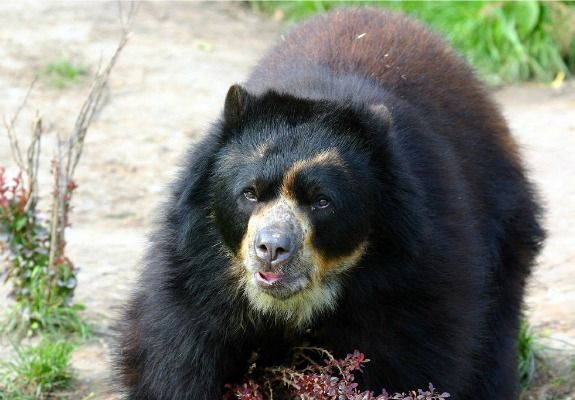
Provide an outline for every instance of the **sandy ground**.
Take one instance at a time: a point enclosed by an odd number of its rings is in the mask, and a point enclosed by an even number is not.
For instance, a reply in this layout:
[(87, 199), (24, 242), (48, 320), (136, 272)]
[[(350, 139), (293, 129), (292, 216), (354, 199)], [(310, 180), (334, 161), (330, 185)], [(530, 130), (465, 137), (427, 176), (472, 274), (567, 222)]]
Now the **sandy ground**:
[[(76, 299), (87, 306), (86, 316), (94, 326), (95, 336), (75, 353), (73, 363), (84, 392), (96, 399), (116, 399), (105, 380), (111, 372), (108, 365), (112, 320), (125, 301), (137, 275), (153, 213), (174, 173), (183, 149), (199, 138), (220, 110), (229, 84), (245, 79), (250, 68), (286, 27), (237, 3), (145, 3), (140, 6), (131, 38), (112, 75), (106, 103), (90, 130), (77, 174), (78, 190), (75, 198), (68, 247), (69, 256), (81, 269)], [(542, 85), (525, 84), (505, 88), (494, 93), (524, 151), (524, 156), (547, 208), (546, 222), (549, 238), (531, 282), (527, 303), (530, 322), (553, 341), (561, 354), (567, 354), (575, 343), (575, 223), (575, 92), (575, 85), (567, 84), (558, 91)], [(117, 4), (82, 2), (0, 2), (0, 114), (11, 116), (20, 103), (32, 79), (50, 63), (63, 59), (90, 66), (92, 73), (100, 59), (112, 54), (120, 33)], [(41, 109), (46, 129), (43, 165), (48, 169), (56, 135), (69, 132), (89, 85), (89, 77), (65, 89), (57, 89), (40, 79), (17, 126), (25, 138), (33, 111)], [(0, 165), (13, 166), (6, 137), (0, 134)], [(4, 286), (0, 291), (0, 309), (8, 304)], [(50, 177), (45, 173), (40, 181), (47, 185)]]

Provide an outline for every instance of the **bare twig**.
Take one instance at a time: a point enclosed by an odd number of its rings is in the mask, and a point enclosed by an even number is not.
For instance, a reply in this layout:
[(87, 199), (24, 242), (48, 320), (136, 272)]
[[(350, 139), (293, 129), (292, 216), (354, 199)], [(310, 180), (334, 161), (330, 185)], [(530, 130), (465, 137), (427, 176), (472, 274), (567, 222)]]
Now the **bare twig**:
[(108, 82), (110, 73), (129, 38), (130, 31), (136, 7), (132, 2), (127, 15), (124, 18), (120, 2), (120, 18), (122, 22), (122, 34), (117, 48), (104, 69), (99, 68), (88, 95), (82, 106), (69, 139), (69, 147), (67, 156), (66, 175), (71, 180), (81, 155), (86, 134), (100, 103), (104, 91)]
[(32, 125), (32, 138), (27, 151), (27, 175), (29, 197), (25, 207), (26, 211), (34, 209), (37, 203), (39, 195), (38, 192), (38, 183), (39, 159), (41, 148), (42, 126), (42, 118), (37, 110)]
[(131, 26), (136, 7), (132, 2), (130, 8), (125, 16), (120, 3), (120, 17), (122, 25), (121, 37), (115, 51), (104, 68), (99, 67), (90, 89), (77, 117), (71, 133), (65, 144), (59, 137), (58, 148), (58, 156), (54, 163), (55, 191), (53, 199), (50, 234), (52, 242), (50, 246), (50, 251), (48, 269), (53, 270), (63, 255), (65, 243), (65, 230), (67, 222), (67, 215), (71, 193), (74, 180), (73, 176), (81, 156), (86, 135), (95, 115), (99, 108), (110, 74), (129, 38)]
[(38, 77), (36, 76), (31, 83), (22, 102), (14, 114), (10, 121), (7, 121), (5, 117), (3, 118), (6, 131), (10, 142), (12, 155), (14, 160), (20, 169), (24, 170), (27, 174), (30, 172), (26, 171), (26, 166), (23, 161), (22, 154), (17, 137), (15, 133), (15, 125), (20, 113), (25, 106)]
[(39, 158), (41, 145), (42, 127), (42, 123), (40, 115), (36, 112), (32, 125), (32, 131), (31, 140), (27, 148), (25, 160), (24, 155), (20, 148), (19, 142), (15, 130), (15, 126), (19, 116), (26, 104), (37, 79), (37, 76), (31, 83), (24, 98), (12, 117), (8, 122), (4, 116), (4, 124), (11, 148), (13, 159), (24, 174), (28, 189), (29, 196), (24, 209), (28, 211), (36, 206), (38, 195), (37, 179), (39, 167)]
[[(48, 269), (52, 272), (57, 261), (61, 258), (63, 247), (62, 243), (64, 234), (65, 224), (62, 220), (65, 213), (65, 200), (66, 188), (65, 175), (63, 169), (62, 154), (63, 140), (58, 136), (56, 151), (56, 157), (52, 165), (52, 172), (54, 181), (53, 188), (53, 198), (50, 221), (50, 239)], [(50, 299), (52, 285), (46, 285), (46, 298)]]
[[(123, 33), (128, 34), (131, 29), (133, 19), (138, 9), (139, 3), (134, 1), (126, 2), (118, 1), (119, 14), (122, 26)], [(127, 10), (123, 8), (126, 3), (128, 4)]]
[[(300, 351), (300, 357), (305, 357), (307, 358), (304, 353), (306, 351), (313, 351), (323, 355), (327, 357), (329, 361), (333, 363), (337, 368), (342, 376), (344, 375), (344, 372), (336, 361), (337, 361), (333, 355), (328, 351), (322, 348), (318, 347), (310, 346), (306, 346), (308, 347), (294, 347), (294, 350), (296, 350)], [(311, 365), (318, 364), (311, 360), (311, 361)]]

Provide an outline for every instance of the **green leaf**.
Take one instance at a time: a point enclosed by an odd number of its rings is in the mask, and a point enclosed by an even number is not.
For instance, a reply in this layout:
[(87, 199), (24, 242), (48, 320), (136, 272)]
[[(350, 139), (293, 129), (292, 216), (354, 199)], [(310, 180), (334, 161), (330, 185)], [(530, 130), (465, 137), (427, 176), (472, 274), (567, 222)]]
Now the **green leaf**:
[(24, 216), (21, 216), (17, 217), (14, 223), (14, 227), (16, 231), (20, 231), (26, 226), (27, 222), (27, 218)]
[(526, 37), (535, 30), (539, 21), (541, 13), (541, 5), (536, 1), (525, 1), (521, 2), (515, 2), (506, 4), (511, 8), (511, 13), (515, 19), (518, 34), (522, 38)]

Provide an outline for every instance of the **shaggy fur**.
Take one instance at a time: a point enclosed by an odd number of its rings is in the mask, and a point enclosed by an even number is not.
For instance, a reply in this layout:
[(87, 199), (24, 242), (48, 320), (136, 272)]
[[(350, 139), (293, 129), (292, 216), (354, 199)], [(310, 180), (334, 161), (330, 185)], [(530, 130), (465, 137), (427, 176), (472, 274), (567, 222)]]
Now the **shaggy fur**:
[[(434, 33), (402, 15), (366, 9), (338, 10), (300, 24), (261, 60), (244, 86), (231, 89), (224, 114), (200, 143), (191, 150), (152, 238), (140, 283), (124, 316), (118, 366), (128, 399), (167, 399), (214, 400), (222, 397), (224, 384), (241, 381), (251, 352), (258, 351), (262, 364), (280, 361), (288, 348), (304, 340), (342, 356), (358, 348), (371, 360), (359, 380), (363, 388), (397, 391), (425, 387), (430, 382), (456, 399), (514, 399), (517, 395), (516, 341), (525, 282), (542, 240), (538, 206), (503, 118), (467, 65)], [(251, 218), (279, 199), (291, 204), (310, 228), (308, 260), (296, 268), (311, 270), (309, 288), (284, 300), (254, 292), (245, 269), (245, 239)], [(314, 208), (315, 186), (331, 198), (330, 212)], [(258, 204), (247, 203), (240, 193), (248, 183), (258, 189)]]

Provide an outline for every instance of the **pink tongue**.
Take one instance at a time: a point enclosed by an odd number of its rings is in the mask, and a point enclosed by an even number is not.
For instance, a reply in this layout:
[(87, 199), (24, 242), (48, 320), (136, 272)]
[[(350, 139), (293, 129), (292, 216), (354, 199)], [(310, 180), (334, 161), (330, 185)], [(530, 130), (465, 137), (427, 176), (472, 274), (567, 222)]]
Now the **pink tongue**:
[(282, 275), (281, 273), (267, 272), (258, 272), (257, 275), (257, 279), (264, 282), (268, 284), (272, 284), (277, 281), (281, 279)]

